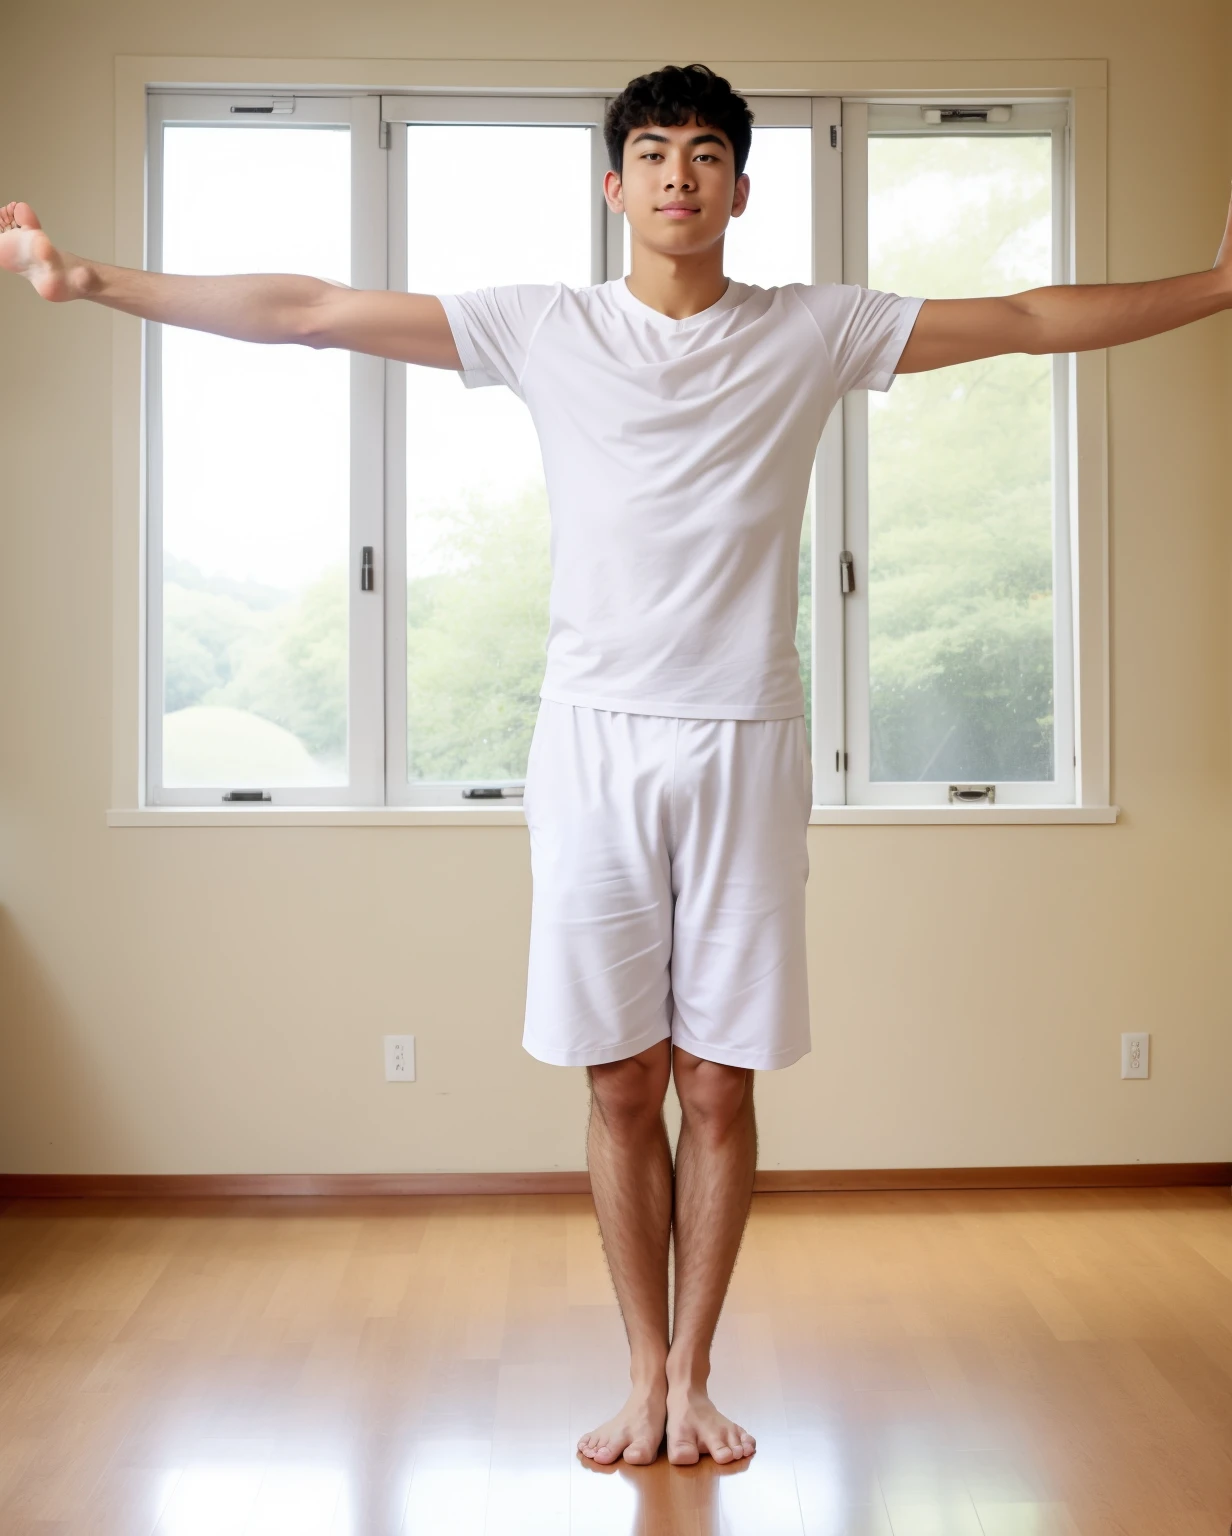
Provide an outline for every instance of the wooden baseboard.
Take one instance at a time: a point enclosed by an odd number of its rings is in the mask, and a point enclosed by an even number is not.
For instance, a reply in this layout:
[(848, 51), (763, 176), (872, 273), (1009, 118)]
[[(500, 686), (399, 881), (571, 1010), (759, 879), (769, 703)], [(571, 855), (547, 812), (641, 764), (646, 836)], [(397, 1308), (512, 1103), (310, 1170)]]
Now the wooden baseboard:
[(1110, 1165), (1051, 1165), (972, 1168), (825, 1170), (786, 1171), (760, 1170), (755, 1178), (758, 1192), (826, 1191), (882, 1191), (1083, 1188), (1133, 1188), (1195, 1186), (1232, 1186), (1232, 1162)]
[[(304, 1196), (351, 1198), (460, 1195), (588, 1194), (589, 1180), (585, 1170), (502, 1173), (243, 1174), (153, 1175), (0, 1174), (0, 1200), (43, 1198), (169, 1199)], [(1232, 1162), (916, 1169), (760, 1170), (755, 1187), (761, 1193), (813, 1192), (1117, 1188), (1232, 1186)]]

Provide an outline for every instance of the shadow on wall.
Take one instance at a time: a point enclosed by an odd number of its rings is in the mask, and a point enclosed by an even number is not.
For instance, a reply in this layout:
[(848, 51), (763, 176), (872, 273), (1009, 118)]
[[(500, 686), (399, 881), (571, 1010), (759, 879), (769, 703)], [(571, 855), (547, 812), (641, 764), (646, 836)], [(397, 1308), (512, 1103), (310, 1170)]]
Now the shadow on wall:
[[(92, 1053), (83, 1048), (70, 1006), (54, 986), (44, 965), (8, 909), (0, 907), (0, 1173), (81, 1173), (110, 1172), (130, 1165), (136, 1147), (122, 1124), (107, 1117), (106, 1075), (95, 1068)], [(99, 1166), (99, 1150), (103, 1150), (106, 1166)]]

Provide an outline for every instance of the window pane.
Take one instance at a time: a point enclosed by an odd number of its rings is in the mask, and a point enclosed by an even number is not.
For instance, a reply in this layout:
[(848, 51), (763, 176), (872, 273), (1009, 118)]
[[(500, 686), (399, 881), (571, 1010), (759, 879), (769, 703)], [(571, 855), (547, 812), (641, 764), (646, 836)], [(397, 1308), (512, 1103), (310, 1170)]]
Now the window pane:
[(746, 169), (750, 182), (749, 202), (743, 215), (731, 221), (725, 239), (725, 266), (732, 278), (765, 287), (812, 281), (812, 207), (811, 130), (806, 127), (755, 128)]
[[(167, 326), (162, 333), (164, 683), (163, 778), (165, 785), (252, 787), (343, 784), (347, 777), (347, 712), (349, 488), (349, 356), (344, 352), (260, 346)], [(164, 271), (203, 274), (275, 271), (303, 273), (345, 283), (350, 279), (349, 130), (341, 129), (167, 126), (164, 135)]]
[[(1051, 358), (1024, 355), (995, 358), (897, 380), (890, 392), (869, 394), (869, 614), (871, 779), (882, 781), (1033, 781), (1053, 779), (1052, 433)], [(934, 298), (1003, 294), (1051, 282), (1051, 150), (1049, 136), (999, 136), (871, 137), (869, 145), (869, 285)]]
[[(545, 667), (550, 573), (547, 500), (537, 439), (526, 407), (504, 387), (465, 390), (457, 376), (434, 369), (407, 369), (407, 681), (408, 779), (412, 782), (522, 779)], [(408, 200), (408, 289), (442, 294), (499, 284), (563, 282), (577, 288), (591, 283), (591, 129), (573, 126), (412, 125), (407, 128)]]

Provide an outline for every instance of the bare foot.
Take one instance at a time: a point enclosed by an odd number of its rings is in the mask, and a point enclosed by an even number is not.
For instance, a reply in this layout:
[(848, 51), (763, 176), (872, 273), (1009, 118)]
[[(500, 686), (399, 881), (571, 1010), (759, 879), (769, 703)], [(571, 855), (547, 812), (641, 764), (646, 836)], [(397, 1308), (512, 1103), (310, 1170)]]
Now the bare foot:
[(623, 1457), (628, 1463), (649, 1464), (657, 1459), (664, 1432), (666, 1416), (666, 1382), (661, 1380), (651, 1387), (635, 1387), (621, 1410), (609, 1420), (578, 1440), (578, 1451), (587, 1458), (602, 1464), (610, 1464)]
[(669, 1387), (667, 1402), (667, 1428), (668, 1460), (675, 1465), (688, 1465), (698, 1462), (702, 1454), (709, 1454), (716, 1463), (724, 1464), (750, 1457), (756, 1451), (756, 1442), (748, 1432), (718, 1411), (702, 1387)]

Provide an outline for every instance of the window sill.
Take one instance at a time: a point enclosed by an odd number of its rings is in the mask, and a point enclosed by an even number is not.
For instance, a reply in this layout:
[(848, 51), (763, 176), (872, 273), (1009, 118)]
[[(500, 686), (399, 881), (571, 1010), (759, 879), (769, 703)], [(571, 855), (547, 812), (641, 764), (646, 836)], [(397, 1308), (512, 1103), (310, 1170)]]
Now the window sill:
[(1118, 820), (1119, 806), (1085, 807), (1069, 805), (1024, 805), (960, 806), (936, 805), (915, 807), (867, 805), (863, 806), (814, 806), (810, 818), (810, 825), (953, 825), (1112, 824)]
[(436, 807), (432, 806), (396, 807), (323, 807), (263, 806), (241, 807), (229, 806), (212, 807), (153, 807), (107, 811), (108, 827), (144, 827), (177, 826), (206, 827), (253, 825), (269, 827), (345, 827), (488, 826), (497, 825), (526, 826), (521, 806)]
[[(227, 807), (145, 808), (107, 811), (108, 827), (208, 827), (254, 825), (268, 827), (308, 827), (525, 826), (521, 807), (450, 807), (364, 808), (258, 807)], [(1009, 806), (814, 806), (810, 825), (908, 825), (1113, 824), (1118, 819), (1119, 807)]]

